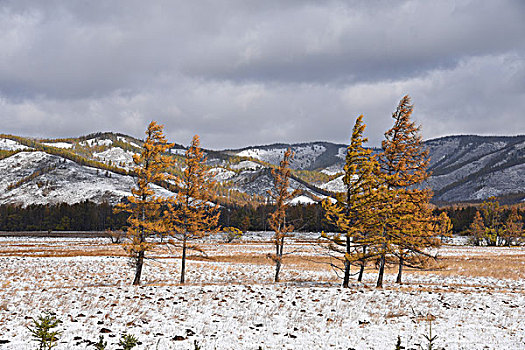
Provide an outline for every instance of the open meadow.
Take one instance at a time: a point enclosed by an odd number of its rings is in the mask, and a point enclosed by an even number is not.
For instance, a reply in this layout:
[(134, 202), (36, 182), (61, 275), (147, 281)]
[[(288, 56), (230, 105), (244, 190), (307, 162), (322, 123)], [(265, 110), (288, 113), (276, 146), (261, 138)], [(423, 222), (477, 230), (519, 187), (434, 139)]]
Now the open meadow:
[(439, 249), (441, 270), (421, 271), (407, 269), (401, 286), (394, 283), (394, 269), (387, 271), (384, 289), (375, 289), (376, 270), (371, 266), (366, 271), (363, 283), (353, 283), (350, 289), (341, 289), (340, 279), (329, 265), (325, 253), (313, 239), (315, 234), (295, 236), (284, 249), (294, 253), (284, 259), (280, 283), (273, 283), (273, 265), (267, 254), (273, 252), (269, 233), (251, 233), (238, 242), (204, 241), (206, 256), (192, 252), (189, 258), (185, 285), (179, 285), (180, 251), (163, 249), (151, 253), (145, 265), (142, 287), (131, 286), (134, 273), (122, 248), (103, 238), (70, 238), (0, 237), (0, 340), (2, 349), (35, 349), (26, 326), (45, 311), (53, 311), (63, 322), (59, 327), (63, 331), (57, 349), (95, 349), (94, 344), (102, 334), (108, 342), (108, 349), (117, 349), (117, 342), (123, 333), (134, 334), (141, 343), (136, 349), (196, 349), (195, 344), (205, 349), (394, 349), (398, 338), (407, 349), (428, 348), (429, 324), (436, 338), (433, 349), (525, 349), (525, 248), (446, 246)]

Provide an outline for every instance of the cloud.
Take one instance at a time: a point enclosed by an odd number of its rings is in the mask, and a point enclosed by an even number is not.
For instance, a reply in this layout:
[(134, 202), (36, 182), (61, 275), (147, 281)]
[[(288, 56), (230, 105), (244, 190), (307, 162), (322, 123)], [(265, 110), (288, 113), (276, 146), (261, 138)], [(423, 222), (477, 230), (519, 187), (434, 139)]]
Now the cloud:
[(153, 119), (165, 124), (165, 131), (174, 142), (188, 143), (194, 133), (200, 134), (204, 145), (215, 148), (238, 147), (251, 144), (321, 140), (346, 142), (356, 116), (364, 113), (371, 144), (378, 145), (385, 130), (391, 126), (390, 116), (401, 96), (410, 93), (416, 106), (414, 116), (423, 126), (423, 137), (428, 138), (456, 133), (511, 134), (524, 133), (525, 56), (524, 23), (525, 6), (519, 1), (361, 1), (349, 3), (341, 1), (207, 1), (201, 2), (159, 1), (152, 4), (141, 1), (112, 2), (28, 1), (21, 0), (0, 2), (0, 108), (2, 131), (33, 136), (71, 136), (106, 130), (129, 133), (141, 137), (148, 122)]

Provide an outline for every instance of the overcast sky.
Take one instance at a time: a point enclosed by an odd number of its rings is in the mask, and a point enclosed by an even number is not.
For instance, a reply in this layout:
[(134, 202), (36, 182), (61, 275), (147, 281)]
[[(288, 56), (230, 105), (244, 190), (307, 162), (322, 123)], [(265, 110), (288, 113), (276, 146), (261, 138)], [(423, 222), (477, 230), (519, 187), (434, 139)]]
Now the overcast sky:
[(392, 124), (391, 113), (403, 95), (410, 94), (415, 106), (413, 117), (421, 126), (424, 139), (454, 134), (512, 135), (525, 133), (525, 1), (485, 0), (396, 1), (388, 0), (336, 1), (262, 0), (156, 1), (133, 0), (111, 1), (64, 0), (48, 1), (0, 0), (0, 132), (39, 137), (79, 136), (98, 131), (122, 132), (141, 138), (149, 121), (154, 120), (165, 125), (165, 132), (171, 141), (187, 144), (195, 133), (200, 134), (203, 146), (217, 149), (278, 142), (303, 142), (321, 140), (346, 143), (356, 117), (363, 113), (371, 146), (379, 145), (384, 133)]

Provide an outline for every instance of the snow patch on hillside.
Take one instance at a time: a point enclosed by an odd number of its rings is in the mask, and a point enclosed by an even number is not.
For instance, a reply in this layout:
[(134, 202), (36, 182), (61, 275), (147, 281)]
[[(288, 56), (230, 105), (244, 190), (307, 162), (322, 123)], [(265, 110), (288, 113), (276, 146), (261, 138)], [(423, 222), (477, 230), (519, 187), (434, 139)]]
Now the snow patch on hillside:
[(92, 154), (97, 158), (102, 161), (106, 163), (112, 162), (113, 165), (119, 166), (123, 167), (128, 168), (133, 166), (133, 158), (134, 152), (126, 151), (119, 147), (113, 147), (109, 149), (102, 152)]
[(214, 180), (220, 182), (226, 181), (236, 176), (236, 173), (230, 170), (224, 169), (225, 168), (216, 167), (218, 168), (213, 168), (208, 171), (213, 175)]
[(321, 185), (320, 188), (328, 191), (335, 192), (344, 192), (346, 189), (343, 180), (344, 175), (342, 175), (326, 183)]
[(321, 170), (321, 173), (323, 173), (330, 176), (342, 173), (343, 172), (343, 168), (339, 165), (334, 165)]
[(341, 147), (340, 149), (339, 147), (338, 154), (336, 155), (338, 158), (345, 159), (346, 159), (347, 148), (343, 147)]
[(172, 154), (181, 155), (185, 155), (186, 151), (185, 149), (177, 148), (173, 148), (168, 151)]
[(19, 150), (23, 150), (30, 149), (30, 148), (24, 145), (23, 145), (16, 141), (9, 139), (4, 138), (0, 138), (0, 150), (14, 151)]
[(231, 167), (232, 169), (241, 170), (257, 170), (262, 168), (262, 165), (259, 164), (255, 162), (249, 161), (242, 161), (237, 164), (232, 165)]
[(108, 139), (102, 139), (92, 138), (94, 139), (89, 139), (80, 143), (81, 145), (86, 146), (86, 145), (91, 147), (95, 145), (100, 146), (109, 146), (113, 144), (113, 141)]
[(73, 147), (74, 146), (70, 143), (64, 142), (45, 142), (44, 145), (53, 147), (65, 149), (69, 149)]
[(141, 148), (141, 146), (132, 141), (131, 141), (126, 138), (121, 136), (117, 136), (117, 140), (122, 142), (127, 143), (134, 147), (139, 148)]
[[(294, 156), (290, 163), (290, 167), (294, 169), (303, 169), (307, 168), (314, 163), (317, 158), (327, 150), (324, 146), (316, 144), (312, 144), (305, 146), (297, 146), (293, 147)], [(250, 157), (256, 159), (278, 166), (288, 148), (270, 148), (266, 149), (258, 148), (250, 148), (237, 153), (236, 155), (243, 157)]]
[(293, 205), (302, 204), (313, 204), (318, 203), (309, 197), (303, 195), (299, 195), (301, 196), (296, 197), (289, 202), (289, 204)]

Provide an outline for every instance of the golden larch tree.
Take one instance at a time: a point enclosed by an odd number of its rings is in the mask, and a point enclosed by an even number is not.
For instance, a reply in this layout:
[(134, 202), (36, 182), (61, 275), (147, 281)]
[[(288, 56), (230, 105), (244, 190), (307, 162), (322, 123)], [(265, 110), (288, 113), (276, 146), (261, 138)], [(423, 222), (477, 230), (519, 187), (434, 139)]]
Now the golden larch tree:
[(468, 231), (471, 235), (473, 238), (474, 244), (477, 246), (481, 245), (484, 240), (486, 229), (483, 218), (481, 215), (480, 210), (476, 211), (476, 212), (473, 220), (469, 227)]
[(500, 244), (501, 236), (504, 230), (504, 226), (502, 222), (501, 217), (503, 213), (503, 209), (498, 202), (495, 197), (491, 197), (482, 203), (480, 207), (481, 212), (484, 219), (485, 228), (485, 232), (484, 239), (489, 246), (496, 246)]
[(444, 211), (440, 213), (440, 214), (436, 219), (435, 228), (435, 232), (437, 236), (445, 237), (449, 237), (453, 228), (453, 226), (451, 220), (445, 211)]
[(127, 221), (129, 225), (126, 234), (126, 240), (123, 246), (125, 250), (129, 255), (135, 268), (135, 276), (132, 284), (139, 286), (146, 252), (155, 246), (154, 237), (163, 233), (163, 223), (161, 217), (161, 208), (163, 200), (156, 195), (152, 185), (162, 183), (170, 177), (165, 173), (172, 164), (172, 159), (164, 153), (174, 145), (168, 143), (163, 133), (163, 127), (152, 120), (146, 131), (146, 139), (143, 145), (141, 153), (133, 156), (135, 166), (133, 170), (136, 177), (136, 187), (131, 189), (132, 195), (128, 197), (128, 203), (120, 203), (115, 210), (131, 213)]
[(187, 249), (202, 251), (202, 249), (195, 241), (218, 231), (219, 212), (217, 206), (213, 204), (214, 196), (213, 192), (215, 183), (205, 164), (206, 158), (200, 146), (199, 135), (195, 135), (189, 147), (185, 153), (184, 163), (184, 170), (178, 182), (178, 194), (167, 201), (167, 207), (164, 213), (164, 221), (166, 233), (169, 237), (169, 243), (182, 249), (180, 284), (185, 282)]
[[(418, 188), (428, 177), (427, 167), (429, 162), (428, 153), (423, 147), (420, 130), (411, 119), (413, 108), (409, 97), (405, 95), (392, 115), (394, 126), (385, 133), (385, 139), (382, 143), (382, 152), (380, 156), (381, 171), (389, 189), (392, 193), (392, 209), (391, 216), (385, 221), (384, 236), (387, 245), (392, 244), (397, 247), (394, 253), (399, 265), (398, 274), (396, 282), (401, 283), (402, 269), (407, 259), (423, 253), (423, 248), (427, 245), (432, 245), (437, 242), (432, 238), (434, 230), (428, 230), (433, 220), (428, 204), (432, 195), (431, 190)], [(377, 285), (381, 288), (387, 251), (383, 251), (380, 260), (380, 268)]]
[[(351, 265), (357, 263), (360, 267), (358, 281), (362, 280), (365, 264), (371, 253), (366, 251), (372, 243), (371, 234), (375, 228), (379, 193), (381, 185), (377, 176), (378, 163), (371, 150), (363, 147), (367, 140), (363, 135), (366, 126), (363, 122), (362, 114), (356, 120), (349, 145), (346, 152), (343, 181), (346, 189), (345, 196), (338, 196), (338, 203), (332, 203), (328, 200), (323, 201), (323, 206), (327, 220), (336, 226), (343, 235), (339, 233), (328, 234), (323, 232), (322, 237), (330, 242), (327, 246), (331, 256), (340, 261), (343, 266), (343, 287), (348, 288)], [(338, 268), (337, 264), (331, 266)]]
[(517, 244), (519, 239), (523, 237), (524, 235), (522, 216), (518, 212), (518, 208), (515, 206), (513, 206), (510, 213), (505, 222), (504, 229), (502, 233), (502, 240), (504, 245), (509, 246), (513, 244)]
[(286, 210), (291, 200), (297, 193), (297, 191), (289, 192), (289, 180), (291, 171), (289, 167), (290, 160), (294, 157), (291, 150), (287, 149), (284, 154), (279, 166), (271, 171), (274, 182), (274, 189), (267, 192), (272, 199), (275, 207), (274, 212), (270, 216), (268, 221), (270, 229), (274, 231), (273, 241), (275, 249), (275, 254), (269, 254), (270, 258), (275, 262), (275, 272), (274, 281), (279, 283), (279, 275), (281, 268), (284, 250), (285, 238), (289, 237), (294, 228), (293, 225), (288, 224), (286, 220)]

